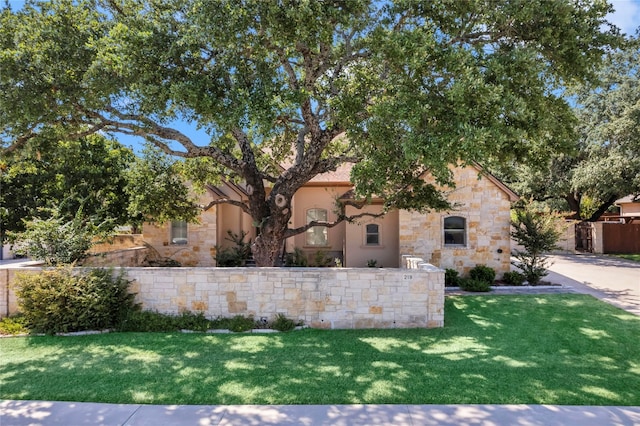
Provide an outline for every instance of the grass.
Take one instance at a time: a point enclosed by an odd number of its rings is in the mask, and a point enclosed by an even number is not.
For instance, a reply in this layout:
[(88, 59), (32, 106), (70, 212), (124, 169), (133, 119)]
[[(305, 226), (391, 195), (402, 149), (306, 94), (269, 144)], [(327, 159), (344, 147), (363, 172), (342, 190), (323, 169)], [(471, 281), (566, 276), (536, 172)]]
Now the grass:
[(617, 254), (616, 257), (618, 257), (629, 260), (633, 261), (640, 262), (640, 254)]
[(164, 333), (118, 333), (73, 337), (37, 336), (0, 339), (0, 399), (54, 400), (162, 404), (442, 404), (465, 403), (593, 405), (640, 405), (640, 318), (585, 295), (484, 296), (447, 297), (445, 324), (443, 329), (304, 331), (266, 335), (244, 334), (219, 335)]

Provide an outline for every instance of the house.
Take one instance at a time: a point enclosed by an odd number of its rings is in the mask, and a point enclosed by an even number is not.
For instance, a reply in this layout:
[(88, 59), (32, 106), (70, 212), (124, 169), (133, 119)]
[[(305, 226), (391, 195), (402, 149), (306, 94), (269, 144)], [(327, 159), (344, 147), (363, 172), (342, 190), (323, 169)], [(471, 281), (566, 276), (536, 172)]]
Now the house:
[(640, 218), (640, 195), (630, 195), (617, 200), (614, 204), (620, 208), (620, 218), (626, 223), (631, 223), (636, 219)]
[[(344, 267), (364, 267), (374, 263), (379, 267), (399, 267), (402, 254), (414, 255), (442, 268), (453, 268), (464, 274), (479, 263), (495, 268), (499, 276), (510, 269), (510, 205), (519, 198), (512, 190), (479, 166), (452, 168), (456, 187), (448, 190), (448, 200), (456, 207), (450, 211), (422, 213), (399, 210), (392, 211), (380, 218), (365, 217), (354, 223), (343, 222), (332, 228), (317, 226), (286, 240), (287, 253), (299, 248), (308, 258), (311, 266), (317, 258), (340, 259)], [(213, 207), (201, 215), (199, 224), (177, 222), (161, 225), (145, 224), (143, 230), (145, 242), (154, 248), (160, 256), (176, 260), (186, 266), (215, 266), (215, 250), (233, 245), (228, 239), (228, 231), (238, 234), (246, 231), (248, 239), (256, 236), (252, 218), (235, 206), (224, 204)], [(293, 198), (291, 226), (297, 227), (314, 220), (335, 220), (334, 206), (337, 199), (348, 198), (353, 187), (349, 179), (351, 166), (343, 165), (334, 172), (316, 176), (298, 191)], [(203, 203), (211, 197), (223, 197), (239, 201), (248, 199), (242, 186), (227, 182), (216, 187), (210, 186), (203, 196)], [(383, 201), (374, 199), (371, 204), (360, 210), (347, 205), (347, 215), (365, 211), (376, 213), (381, 211)]]

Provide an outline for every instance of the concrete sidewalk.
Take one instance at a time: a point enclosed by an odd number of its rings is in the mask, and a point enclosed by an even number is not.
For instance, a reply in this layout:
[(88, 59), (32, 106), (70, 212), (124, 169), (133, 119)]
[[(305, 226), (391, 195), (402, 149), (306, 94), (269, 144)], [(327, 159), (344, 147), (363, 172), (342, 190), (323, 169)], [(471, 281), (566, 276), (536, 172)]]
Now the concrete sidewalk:
[(640, 407), (597, 407), (538, 405), (394, 405), (266, 406), (167, 406), (28, 401), (1, 401), (0, 406), (0, 422), (1, 426), (50, 425), (79, 426), (84, 425), (125, 426), (138, 426), (191, 425), (200, 426), (223, 425), (449, 425), (521, 425), (536, 426), (569, 425), (592, 426), (620, 425), (629, 426), (640, 425)]

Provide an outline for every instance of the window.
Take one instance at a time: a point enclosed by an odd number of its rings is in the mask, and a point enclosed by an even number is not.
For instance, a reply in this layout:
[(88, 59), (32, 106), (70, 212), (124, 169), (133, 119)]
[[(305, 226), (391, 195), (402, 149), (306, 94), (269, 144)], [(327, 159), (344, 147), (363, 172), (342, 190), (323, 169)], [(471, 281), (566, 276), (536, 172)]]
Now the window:
[(171, 223), (171, 244), (187, 244), (188, 241), (187, 236), (187, 221), (175, 221)]
[[(306, 244), (310, 246), (324, 246), (328, 245), (328, 229), (324, 226), (313, 226), (306, 231)], [(306, 220), (307, 223), (318, 221), (327, 222), (327, 210), (325, 209), (314, 208), (307, 211)]]
[(367, 224), (365, 228), (366, 233), (365, 240), (365, 244), (368, 246), (376, 246), (380, 245), (380, 228), (378, 224)]
[(462, 217), (456, 216), (444, 218), (444, 245), (461, 246), (466, 245), (466, 219)]

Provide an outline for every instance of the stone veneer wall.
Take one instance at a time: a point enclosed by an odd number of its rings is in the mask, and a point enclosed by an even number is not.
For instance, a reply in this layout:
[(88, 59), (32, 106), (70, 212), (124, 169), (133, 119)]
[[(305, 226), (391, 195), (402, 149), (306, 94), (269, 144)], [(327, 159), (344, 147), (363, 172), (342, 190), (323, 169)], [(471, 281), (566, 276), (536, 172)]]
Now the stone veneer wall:
[[(478, 179), (478, 170), (472, 167), (463, 169), (457, 168), (453, 170), (457, 187), (448, 194), (448, 200), (457, 207), (447, 212), (432, 212), (426, 214), (401, 210), (399, 214), (400, 234), (400, 253), (411, 253), (438, 267), (455, 269), (463, 275), (467, 274), (469, 270), (478, 264), (483, 264), (495, 269), (499, 277), (510, 269), (510, 201), (508, 195), (486, 178)], [(444, 217), (459, 216), (466, 218), (467, 228), (467, 243), (465, 247), (448, 247), (444, 245), (443, 236)]]
[(132, 289), (145, 309), (156, 310), (160, 312), (201, 311), (210, 316), (250, 315), (271, 319), (280, 312), (292, 319), (300, 320), (314, 328), (383, 328), (406, 327), (442, 327), (444, 322), (444, 272), (438, 269), (422, 270), (323, 268), (126, 268), (129, 278), (135, 280)]
[(146, 223), (143, 226), (143, 231), (144, 241), (157, 251), (159, 257), (178, 261), (183, 266), (214, 266), (215, 262), (214, 257), (216, 253), (217, 236), (217, 208), (215, 206), (201, 213), (199, 217), (200, 223), (188, 223), (188, 240), (187, 244), (173, 244), (170, 242), (171, 232), (171, 223), (158, 224)]
[[(416, 269), (289, 268), (124, 268), (129, 278), (133, 280), (131, 290), (137, 294), (136, 299), (145, 310), (155, 310), (166, 313), (175, 313), (186, 310), (203, 312), (210, 317), (239, 315), (273, 318), (278, 312), (316, 328), (373, 328), (442, 327), (444, 323), (444, 272), (429, 265)], [(17, 306), (14, 294), (8, 285), (19, 269), (2, 269), (0, 273), (0, 316), (16, 312)], [(24, 268), (36, 273), (40, 268)]]

